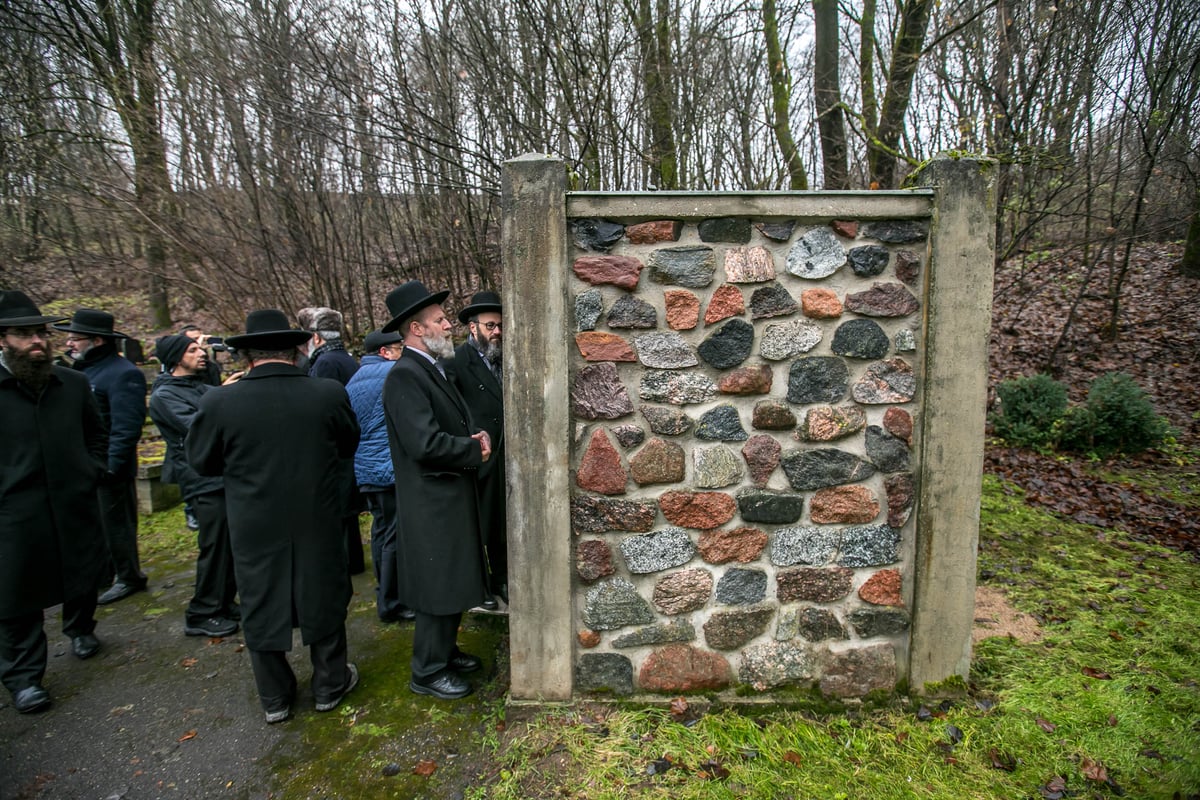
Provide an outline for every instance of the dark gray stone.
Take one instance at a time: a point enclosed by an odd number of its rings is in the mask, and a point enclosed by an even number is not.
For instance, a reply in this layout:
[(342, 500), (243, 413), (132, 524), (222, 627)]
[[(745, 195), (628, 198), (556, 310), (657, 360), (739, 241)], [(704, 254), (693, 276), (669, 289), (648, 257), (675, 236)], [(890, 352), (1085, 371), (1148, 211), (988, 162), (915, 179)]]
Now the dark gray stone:
[(802, 495), (776, 492), (751, 490), (737, 494), (739, 513), (744, 521), (774, 524), (787, 524), (796, 522), (802, 516), (804, 499)]
[(856, 381), (851, 390), (851, 396), (857, 402), (865, 404), (896, 404), (909, 402), (914, 398), (916, 390), (916, 379), (910, 365), (901, 358), (891, 358), (869, 365), (860, 379)]
[(880, 472), (887, 473), (902, 472), (908, 470), (910, 459), (910, 450), (905, 442), (889, 433), (881, 427), (872, 425), (866, 428), (866, 449), (867, 457), (873, 462)]
[(786, 258), (786, 268), (789, 273), (805, 279), (816, 280), (830, 276), (846, 263), (846, 251), (832, 230), (825, 226), (808, 230), (791, 248)]
[(690, 430), (694, 421), (681, 410), (673, 408), (656, 406), (642, 405), (640, 409), (641, 413), (649, 425), (652, 432), (661, 435), (680, 435)]
[(640, 427), (633, 424), (624, 424), (611, 428), (610, 430), (621, 446), (626, 449), (637, 446), (643, 442), (645, 438), (645, 431)]
[(928, 223), (923, 221), (901, 220), (867, 222), (862, 233), (865, 238), (873, 238), (885, 243), (898, 244), (909, 243), (924, 240), (928, 234)]
[(832, 611), (810, 606), (805, 606), (794, 609), (789, 609), (781, 612), (780, 628), (784, 627), (784, 615), (788, 615), (788, 623), (794, 626), (795, 634), (810, 642), (818, 642), (828, 640), (844, 640), (849, 638), (847, 630)]
[(639, 390), (640, 399), (656, 402), (664, 402), (676, 405), (682, 405), (706, 402), (717, 395), (718, 389), (711, 379), (700, 373), (650, 370), (643, 376)]
[(706, 363), (717, 369), (727, 369), (738, 366), (748, 358), (753, 348), (754, 329), (750, 323), (740, 319), (731, 319), (701, 343), (698, 348), (699, 357)]
[(743, 441), (749, 438), (742, 425), (737, 409), (733, 405), (722, 404), (702, 414), (697, 424), (694, 435), (699, 439), (721, 441)]
[(834, 528), (814, 526), (783, 527), (775, 531), (771, 541), (770, 557), (771, 563), (777, 566), (787, 566), (802, 565), (821, 566), (828, 563), (837, 551), (840, 540), (840, 531)]
[(795, 415), (786, 404), (778, 400), (769, 399), (757, 402), (753, 410), (752, 425), (757, 430), (789, 430), (795, 427), (797, 423)]
[(574, 416), (583, 419), (615, 419), (633, 412), (633, 405), (623, 384), (619, 378), (615, 365), (609, 362), (604, 362), (586, 366), (577, 373), (571, 393), (571, 411)]
[(843, 356), (862, 359), (879, 359), (887, 355), (890, 347), (890, 340), (878, 323), (869, 319), (854, 319), (843, 323), (836, 329), (831, 345), (832, 352)]
[(612, 646), (616, 648), (627, 648), (693, 641), (697, 636), (693, 625), (685, 619), (678, 619), (665, 623), (661, 623), (636, 629), (621, 635), (613, 639)]
[(699, 362), (695, 353), (679, 333), (671, 332), (658, 332), (635, 337), (634, 342), (640, 363), (648, 367), (666, 369), (679, 369), (698, 365)]
[(605, 580), (588, 590), (585, 599), (583, 621), (588, 628), (598, 631), (613, 630), (630, 625), (639, 625), (648, 624), (655, 621), (655, 615), (648, 602), (639, 595), (632, 583), (623, 578), (618, 577)]
[(842, 529), (841, 534), (840, 556), (837, 563), (846, 567), (858, 567), (881, 566), (895, 563), (899, 558), (900, 530), (884, 524), (850, 526)]
[(594, 329), (603, 311), (602, 296), (598, 289), (589, 289), (576, 295), (575, 299), (574, 308), (576, 323), (576, 329), (580, 331), (590, 331)]
[(630, 572), (636, 574), (646, 574), (660, 571), (682, 565), (691, 560), (696, 551), (695, 545), (686, 531), (680, 528), (669, 527), (654, 533), (626, 538), (619, 545)]
[(765, 237), (770, 240), (777, 242), (785, 242), (790, 239), (795, 229), (796, 220), (788, 220), (790, 221), (776, 223), (766, 222), (755, 223), (754, 227)]
[(859, 637), (864, 638), (893, 635), (901, 633), (908, 629), (910, 622), (908, 613), (902, 610), (875, 608), (863, 608), (849, 614), (848, 621)]
[(736, 650), (766, 631), (768, 624), (774, 616), (775, 609), (770, 607), (743, 610), (714, 612), (703, 626), (706, 641), (709, 647), (718, 650)]
[(919, 301), (906, 287), (898, 283), (874, 283), (870, 290), (848, 294), (844, 302), (844, 309), (863, 316), (883, 318), (895, 318), (908, 316), (915, 313), (920, 307)]
[(795, 313), (799, 308), (798, 304), (788, 291), (780, 284), (776, 283), (753, 290), (749, 304), (752, 319), (758, 319), (789, 315)]
[(781, 460), (782, 466), (792, 488), (798, 491), (806, 491), (861, 481), (871, 477), (876, 471), (874, 465), (849, 452), (831, 448), (819, 448), (792, 451), (784, 455)]
[(747, 244), (751, 237), (751, 229), (750, 220), (743, 218), (712, 218), (699, 221), (698, 229), (699, 236), (702, 242), (719, 243)]
[(717, 583), (715, 594), (717, 602), (727, 605), (750, 605), (762, 601), (765, 596), (767, 581), (767, 575), (763, 570), (754, 569), (732, 568), (726, 572)]
[(852, 248), (848, 251), (847, 258), (853, 272), (860, 277), (872, 277), (881, 274), (887, 267), (889, 260), (889, 251), (884, 247), (877, 245), (869, 245)]
[(657, 503), (653, 500), (640, 500), (636, 501), (589, 495), (579, 495), (571, 500), (571, 514), (572, 526), (576, 534), (599, 533), (614, 531), (644, 532), (652, 529), (658, 510)]
[(678, 285), (690, 288), (704, 288), (712, 283), (716, 265), (715, 254), (712, 248), (704, 246), (661, 248), (652, 252), (647, 260), (652, 280), (659, 283)]
[(610, 693), (621, 697), (633, 694), (633, 670), (632, 663), (628, 657), (614, 653), (584, 653), (579, 658), (575, 673), (575, 689), (581, 693), (596, 694), (605, 694)]
[(587, 218), (579, 218), (570, 220), (570, 225), (575, 243), (580, 249), (598, 252), (608, 252), (624, 235), (624, 226), (601, 219)]
[(608, 312), (607, 321), (609, 327), (617, 329), (654, 329), (657, 325), (657, 311), (652, 305), (645, 301), (631, 295), (625, 294), (616, 301)]
[(847, 365), (841, 358), (824, 356), (812, 356), (798, 359), (792, 363), (789, 369), (787, 400), (795, 404), (835, 403), (844, 398), (849, 388), (849, 371)]

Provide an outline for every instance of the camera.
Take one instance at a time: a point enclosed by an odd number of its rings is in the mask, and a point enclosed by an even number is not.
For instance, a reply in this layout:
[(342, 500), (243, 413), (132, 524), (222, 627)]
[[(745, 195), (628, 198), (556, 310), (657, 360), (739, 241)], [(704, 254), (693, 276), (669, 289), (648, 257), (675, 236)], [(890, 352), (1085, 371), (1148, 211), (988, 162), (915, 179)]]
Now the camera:
[(229, 349), (224, 343), (224, 339), (221, 337), (214, 337), (210, 336), (206, 338), (205, 344), (213, 350), (225, 352)]

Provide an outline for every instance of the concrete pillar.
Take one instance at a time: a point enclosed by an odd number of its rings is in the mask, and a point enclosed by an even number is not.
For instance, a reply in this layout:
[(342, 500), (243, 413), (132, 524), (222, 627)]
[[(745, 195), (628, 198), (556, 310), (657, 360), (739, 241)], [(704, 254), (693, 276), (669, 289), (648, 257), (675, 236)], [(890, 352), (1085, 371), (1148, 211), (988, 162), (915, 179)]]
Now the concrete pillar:
[(504, 163), (501, 237), (506, 335), (504, 352), (506, 465), (508, 489), (507, 515), (509, 559), (511, 680), (510, 697), (514, 700), (566, 701), (572, 695), (572, 585), (569, 465), (570, 446), (568, 341), (571, 315), (568, 298), (568, 237), (565, 212), (566, 173), (563, 161), (539, 155), (524, 155)]
[(935, 190), (925, 307), (925, 349), (914, 588), (909, 670), (910, 686), (916, 691), (954, 676), (968, 677), (971, 653), (988, 371), (988, 342), (993, 281), (995, 192), (993, 161), (951, 157), (942, 155), (934, 159), (910, 179), (910, 184)]

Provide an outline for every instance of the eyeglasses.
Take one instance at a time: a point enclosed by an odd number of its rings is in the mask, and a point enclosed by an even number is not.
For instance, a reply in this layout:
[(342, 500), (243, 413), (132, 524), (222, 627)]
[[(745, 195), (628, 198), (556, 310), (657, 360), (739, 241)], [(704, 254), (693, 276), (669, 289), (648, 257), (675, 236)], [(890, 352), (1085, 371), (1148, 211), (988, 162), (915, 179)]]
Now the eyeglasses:
[(503, 328), (503, 322), (477, 322), (476, 324), (491, 332)]
[(17, 328), (4, 330), (4, 335), (19, 340), (30, 340), (38, 338), (44, 341), (48, 341), (53, 338), (55, 332), (48, 330), (37, 330), (26, 328)]
[(73, 343), (86, 341), (90, 341), (92, 337), (80, 336), (72, 335), (68, 335), (65, 340), (68, 343)]

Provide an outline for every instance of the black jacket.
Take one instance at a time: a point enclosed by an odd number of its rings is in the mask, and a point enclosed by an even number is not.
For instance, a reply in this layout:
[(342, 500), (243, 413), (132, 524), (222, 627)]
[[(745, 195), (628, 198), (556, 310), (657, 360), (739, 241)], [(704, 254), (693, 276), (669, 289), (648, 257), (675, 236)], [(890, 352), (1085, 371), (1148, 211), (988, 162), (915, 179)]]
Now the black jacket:
[(86, 375), (92, 387), (108, 437), (107, 470), (118, 479), (131, 480), (137, 475), (137, 447), (146, 419), (147, 384), (142, 370), (117, 352), (115, 345), (106, 343), (90, 350), (74, 366)]
[(149, 402), (149, 415), (158, 428), (166, 444), (166, 451), (161, 478), (164, 482), (178, 484), (185, 500), (198, 496), (223, 490), (223, 480), (219, 477), (205, 477), (196, 472), (187, 461), (184, 443), (202, 397), (214, 388), (205, 382), (205, 375), (178, 377), (162, 372), (153, 385)]

